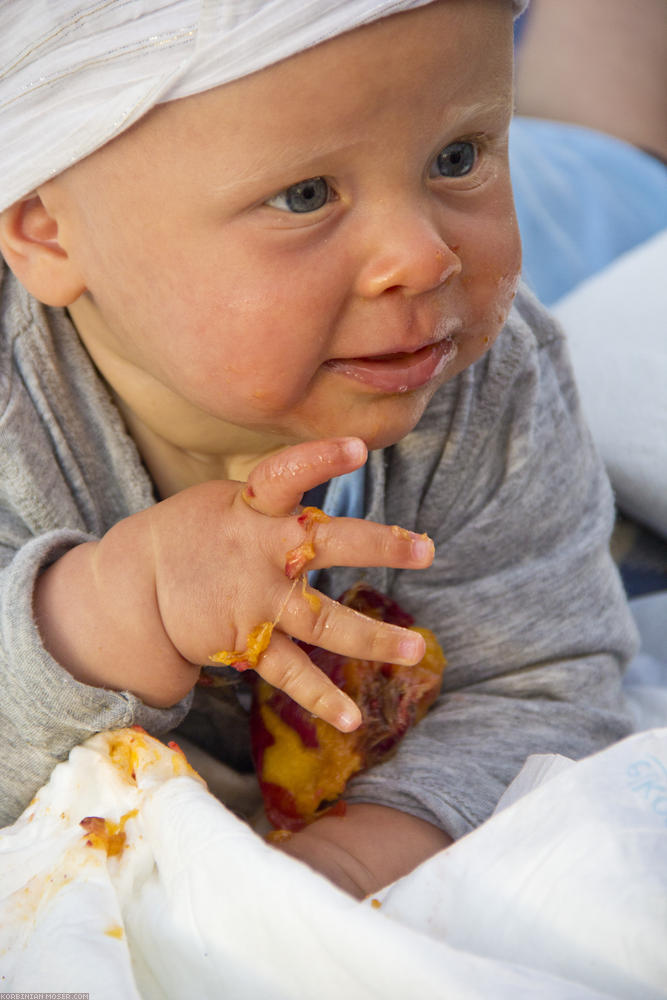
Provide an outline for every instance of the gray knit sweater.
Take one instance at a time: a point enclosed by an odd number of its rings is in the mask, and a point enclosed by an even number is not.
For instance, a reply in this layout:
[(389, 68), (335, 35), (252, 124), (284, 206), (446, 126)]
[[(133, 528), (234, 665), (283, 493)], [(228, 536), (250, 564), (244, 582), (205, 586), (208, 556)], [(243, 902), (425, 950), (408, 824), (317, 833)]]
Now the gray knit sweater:
[[(448, 659), (442, 695), (430, 713), (407, 737), (395, 757), (356, 779), (349, 788), (349, 798), (386, 804), (435, 822), (456, 838), (482, 822), (530, 752), (558, 752), (577, 759), (628, 733), (630, 724), (620, 692), (620, 671), (635, 648), (635, 633), (607, 544), (614, 511), (609, 486), (581, 417), (561, 334), (530, 294), (522, 290), (506, 328), (487, 356), (439, 390), (417, 428), (396, 446), (371, 454), (367, 471), (366, 517), (429, 533), (436, 543), (436, 562), (424, 572), (369, 569), (365, 579), (394, 598), (437, 633)], [(0, 283), (0, 824), (11, 823), (72, 747), (96, 731), (138, 723), (158, 736), (174, 728), (189, 711), (190, 698), (169, 710), (150, 709), (130, 693), (98, 689), (76, 682), (44, 650), (30, 608), (35, 574), (73, 545), (100, 536), (117, 521), (154, 503), (152, 484), (133, 443), (64, 311), (42, 308), (23, 291), (5, 267)], [(318, 586), (337, 597), (360, 573), (344, 567), (321, 573)], [(230, 727), (220, 743), (244, 741), (246, 734)]]

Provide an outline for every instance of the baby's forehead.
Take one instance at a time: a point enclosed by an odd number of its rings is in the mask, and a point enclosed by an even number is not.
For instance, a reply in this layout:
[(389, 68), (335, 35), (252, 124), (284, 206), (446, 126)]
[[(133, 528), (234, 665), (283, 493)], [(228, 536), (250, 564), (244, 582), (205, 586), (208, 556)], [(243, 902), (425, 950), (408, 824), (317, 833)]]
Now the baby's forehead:
[[(0, 132), (3, 136), (0, 164), (3, 180), (0, 211), (128, 129), (157, 104), (200, 93), (244, 77), (324, 41), (387, 16), (446, 0), (303, 0), (108, 0), (103, 5), (94, 0), (32, 0), (30, 17), (22, 17), (12, 0), (0, 0), (4, 26), (0, 38), (0, 64), (10, 69), (0, 77)], [(517, 14), (529, 0), (508, 0)]]

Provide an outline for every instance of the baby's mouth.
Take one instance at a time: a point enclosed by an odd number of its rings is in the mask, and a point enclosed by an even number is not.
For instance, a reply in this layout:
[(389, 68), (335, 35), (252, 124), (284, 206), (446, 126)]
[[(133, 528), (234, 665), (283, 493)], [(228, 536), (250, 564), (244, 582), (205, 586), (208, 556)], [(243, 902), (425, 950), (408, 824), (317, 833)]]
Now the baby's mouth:
[(375, 355), (366, 357), (333, 359), (326, 362), (325, 366), (328, 370), (354, 379), (372, 389), (386, 393), (404, 393), (425, 386), (440, 374), (455, 358), (457, 349), (454, 338), (446, 337), (437, 342), (427, 345), (412, 352), (401, 352)]

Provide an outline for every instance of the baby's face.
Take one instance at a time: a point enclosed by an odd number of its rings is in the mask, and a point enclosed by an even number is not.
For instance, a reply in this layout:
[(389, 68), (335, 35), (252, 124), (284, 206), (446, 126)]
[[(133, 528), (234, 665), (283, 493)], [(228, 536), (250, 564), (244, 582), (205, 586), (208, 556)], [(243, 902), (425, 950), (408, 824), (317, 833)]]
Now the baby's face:
[(393, 443), (414, 426), (437, 387), (483, 355), (506, 320), (521, 260), (505, 153), (511, 108), (511, 13), (507, 0), (447, 0), (362, 28), (232, 84), (159, 107), (138, 126), (57, 180), (73, 205), (63, 235), (88, 289), (87, 305), (72, 310), (85, 343), (104, 374), (139, 419), (188, 445), (213, 450), (228, 431), (243, 439), (244, 429), (281, 443), (341, 434), (358, 434), (373, 448)]

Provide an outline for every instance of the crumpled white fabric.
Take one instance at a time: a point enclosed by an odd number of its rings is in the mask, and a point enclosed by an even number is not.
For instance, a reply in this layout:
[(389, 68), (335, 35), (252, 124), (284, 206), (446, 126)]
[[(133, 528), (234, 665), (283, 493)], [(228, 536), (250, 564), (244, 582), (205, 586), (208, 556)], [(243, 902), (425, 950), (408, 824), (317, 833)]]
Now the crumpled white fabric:
[[(298, 862), (275, 850), (211, 796), (176, 751), (132, 730), (100, 734), (73, 750), (21, 818), (0, 834), (0, 981), (2, 989), (18, 992), (87, 992), (93, 1000), (258, 999), (403, 1000), (407, 996), (464, 1000), (591, 1000), (610, 997), (643, 1000), (667, 996), (667, 728), (640, 733), (578, 764), (553, 756), (531, 758), (487, 823), (372, 899), (359, 904)], [(121, 824), (127, 837), (120, 853), (109, 856), (78, 824), (92, 814)]]
[[(29, 4), (11, 0), (0, 0), (0, 211), (125, 130), (157, 103), (195, 94), (249, 74), (343, 32), (391, 14), (424, 5), (432, 0), (30, 0)], [(529, 0), (512, 0), (517, 15)]]

